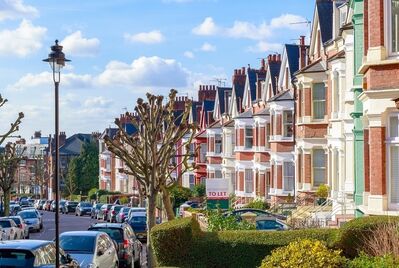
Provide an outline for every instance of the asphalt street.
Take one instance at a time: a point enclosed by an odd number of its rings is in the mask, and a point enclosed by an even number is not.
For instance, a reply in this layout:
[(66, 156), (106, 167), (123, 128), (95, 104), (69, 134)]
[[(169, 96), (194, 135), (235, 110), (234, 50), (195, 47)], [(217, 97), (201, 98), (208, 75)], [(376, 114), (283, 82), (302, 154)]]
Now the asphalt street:
[[(60, 233), (68, 231), (78, 231), (87, 230), (91, 224), (99, 221), (90, 218), (90, 216), (76, 216), (72, 213), (68, 214), (60, 214)], [(55, 239), (55, 213), (46, 211), (40, 211), (43, 212), (43, 229), (39, 232), (35, 232), (30, 234), (30, 239), (51, 240)], [(145, 253), (144, 251), (141, 260), (146, 260)], [(146, 267), (146, 263), (142, 263), (142, 267)], [(143, 243), (143, 249), (145, 249), (145, 245)]]

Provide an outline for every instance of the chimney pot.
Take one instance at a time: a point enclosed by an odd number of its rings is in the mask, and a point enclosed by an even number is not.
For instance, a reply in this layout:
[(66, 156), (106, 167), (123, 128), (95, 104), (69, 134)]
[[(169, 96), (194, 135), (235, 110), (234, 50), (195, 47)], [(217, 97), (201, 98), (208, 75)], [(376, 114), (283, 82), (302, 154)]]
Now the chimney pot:
[(236, 68), (234, 71), (234, 75), (237, 75), (238, 74), (238, 70)]
[(245, 67), (241, 67), (243, 68), (241, 69), (242, 73), (240, 74), (245, 75)]
[(300, 45), (303, 46), (305, 45), (305, 36), (300, 36)]
[(277, 57), (277, 61), (280, 62), (281, 62), (281, 54), (278, 54)]
[(262, 57), (261, 64), (262, 69), (265, 69), (265, 59), (263, 58)]

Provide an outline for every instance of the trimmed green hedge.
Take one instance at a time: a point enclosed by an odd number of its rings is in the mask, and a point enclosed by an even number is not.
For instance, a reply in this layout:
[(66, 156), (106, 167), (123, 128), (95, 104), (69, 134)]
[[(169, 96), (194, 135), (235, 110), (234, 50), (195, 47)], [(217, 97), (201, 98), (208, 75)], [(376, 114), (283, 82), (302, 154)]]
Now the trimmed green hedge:
[(153, 227), (150, 234), (152, 243), (152, 246), (158, 265), (163, 266), (176, 266), (181, 267), (185, 262), (185, 256), (188, 256), (192, 249), (192, 239), (200, 234), (200, 228), (198, 222), (191, 218), (184, 218), (180, 219), (176, 219)]
[(364, 238), (369, 236), (371, 232), (380, 226), (389, 223), (399, 223), (399, 217), (391, 216), (369, 216), (355, 219), (350, 221), (343, 226), (340, 231), (337, 243), (337, 247), (343, 250), (344, 255), (350, 258), (357, 257), (364, 245)]
[(194, 267), (256, 267), (260, 265), (264, 257), (270, 254), (273, 249), (287, 245), (291, 242), (302, 238), (316, 239), (324, 241), (329, 245), (333, 245), (336, 240), (338, 230), (330, 229), (319, 229), (297, 230), (272, 232), (252, 231), (232, 231), (210, 232), (201, 232), (197, 222), (190, 218), (184, 218), (171, 221), (154, 227), (151, 232), (151, 236), (154, 252), (158, 265), (163, 266)]

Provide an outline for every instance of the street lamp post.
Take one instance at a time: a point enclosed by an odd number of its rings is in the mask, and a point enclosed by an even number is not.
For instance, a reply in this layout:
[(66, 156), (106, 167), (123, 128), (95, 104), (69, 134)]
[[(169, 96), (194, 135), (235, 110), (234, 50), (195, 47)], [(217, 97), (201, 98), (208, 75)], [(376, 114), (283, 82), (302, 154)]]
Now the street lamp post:
[(60, 267), (59, 239), (59, 93), (60, 73), (61, 69), (65, 66), (65, 62), (69, 62), (71, 60), (66, 59), (65, 55), (62, 51), (62, 46), (58, 45), (58, 40), (55, 40), (55, 45), (51, 46), (51, 52), (48, 56), (48, 58), (43, 60), (44, 62), (48, 62), (52, 70), (54, 84), (55, 86), (55, 171), (54, 175), (55, 179), (55, 198), (56, 202), (55, 213), (55, 233), (56, 255), (56, 267)]

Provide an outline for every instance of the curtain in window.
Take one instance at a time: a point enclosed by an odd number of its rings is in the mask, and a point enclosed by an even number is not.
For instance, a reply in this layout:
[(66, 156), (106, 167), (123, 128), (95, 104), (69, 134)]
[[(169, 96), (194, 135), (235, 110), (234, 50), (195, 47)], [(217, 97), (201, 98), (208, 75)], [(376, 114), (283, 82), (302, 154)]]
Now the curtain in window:
[(189, 177), (189, 188), (192, 189), (194, 188), (195, 184), (195, 176), (192, 174), (190, 174)]
[(216, 170), (214, 174), (215, 174), (215, 177), (213, 178), (220, 179), (222, 178), (222, 171), (220, 170)]
[(246, 169), (245, 172), (245, 193), (252, 193), (253, 191), (253, 174), (251, 169)]
[(399, 0), (391, 0), (391, 23), (392, 33), (391, 31), (392, 36), (391, 40), (393, 41), (391, 43), (392, 47), (392, 52), (399, 52)]
[(313, 182), (314, 186), (318, 186), (326, 183), (326, 171), (325, 164), (326, 156), (323, 149), (317, 149), (313, 150)]
[(291, 162), (284, 162), (283, 166), (284, 182), (284, 191), (290, 191), (294, 190), (294, 164)]
[(253, 129), (251, 128), (245, 128), (245, 148), (252, 148), (253, 144)]
[(399, 203), (399, 147), (397, 146), (391, 146), (390, 151), (391, 174), (390, 179), (391, 204), (392, 203)]
[(398, 136), (398, 127), (399, 123), (398, 121), (398, 117), (396, 114), (395, 116), (391, 116), (389, 119), (389, 128), (390, 126), (389, 133), (391, 138), (399, 137)]
[(215, 138), (215, 152), (216, 154), (220, 154), (222, 151), (222, 140), (221, 135), (216, 135)]
[(317, 83), (313, 85), (313, 118), (316, 119), (324, 119), (325, 111), (325, 98), (326, 92), (324, 83)]
[(292, 137), (293, 131), (293, 115), (292, 111), (284, 111), (283, 116), (283, 125), (284, 123), (283, 136), (286, 137)]

